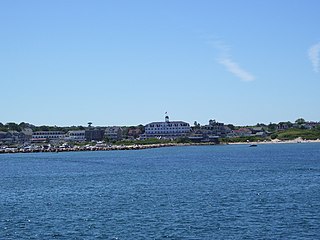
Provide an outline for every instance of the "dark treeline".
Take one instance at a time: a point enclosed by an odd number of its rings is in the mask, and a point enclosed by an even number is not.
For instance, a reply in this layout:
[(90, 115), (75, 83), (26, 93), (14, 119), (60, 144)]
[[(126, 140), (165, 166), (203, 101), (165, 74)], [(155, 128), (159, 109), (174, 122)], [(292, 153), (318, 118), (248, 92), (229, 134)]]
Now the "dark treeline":
[(83, 130), (86, 128), (82, 126), (58, 127), (60, 126), (45, 126), (47, 125), (40, 126), (36, 126), (28, 123), (22, 122), (18, 124), (13, 122), (11, 122), (4, 124), (0, 122), (0, 131), (6, 132), (11, 131), (15, 131), (20, 132), (25, 129), (28, 128), (33, 129), (31, 130), (35, 132), (38, 131), (61, 131), (66, 133), (67, 132), (73, 130)]

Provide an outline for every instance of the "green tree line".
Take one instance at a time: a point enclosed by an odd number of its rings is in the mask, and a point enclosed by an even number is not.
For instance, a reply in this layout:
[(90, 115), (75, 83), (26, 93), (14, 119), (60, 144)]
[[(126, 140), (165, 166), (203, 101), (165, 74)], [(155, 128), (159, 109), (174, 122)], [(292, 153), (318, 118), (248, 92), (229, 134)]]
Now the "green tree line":
[(61, 131), (66, 133), (67, 132), (73, 130), (83, 130), (86, 128), (82, 126), (58, 127), (59, 126), (45, 126), (47, 125), (39, 126), (35, 126), (31, 124), (23, 122), (22, 122), (18, 124), (13, 122), (8, 122), (10, 123), (5, 123), (7, 124), (0, 123), (0, 131), (6, 132), (11, 131), (15, 131), (20, 132), (24, 129), (29, 128), (33, 130), (34, 132), (39, 131)]

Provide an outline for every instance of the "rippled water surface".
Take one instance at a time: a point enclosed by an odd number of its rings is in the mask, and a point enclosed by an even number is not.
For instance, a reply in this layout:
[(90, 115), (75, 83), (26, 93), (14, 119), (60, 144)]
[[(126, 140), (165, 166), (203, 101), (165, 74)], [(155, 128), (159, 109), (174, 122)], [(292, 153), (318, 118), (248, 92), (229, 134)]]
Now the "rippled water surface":
[(254, 149), (244, 145), (189, 147), (176, 147), (135, 151), (92, 152), (17, 154), (0, 155), (0, 239), (320, 239), (320, 144), (277, 144), (273, 145), (260, 145)]

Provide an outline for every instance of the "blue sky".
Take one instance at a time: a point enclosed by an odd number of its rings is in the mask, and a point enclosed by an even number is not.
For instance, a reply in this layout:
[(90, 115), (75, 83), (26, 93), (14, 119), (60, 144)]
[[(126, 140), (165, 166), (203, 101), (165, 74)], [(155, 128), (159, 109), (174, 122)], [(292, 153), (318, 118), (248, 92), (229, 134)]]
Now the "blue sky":
[(1, 90), (0, 97), (1, 109), (0, 122), (27, 122), (39, 125), (85, 125), (90, 121), (95, 125), (135, 125), (162, 120), (166, 111), (172, 120), (183, 120), (192, 124), (195, 120), (205, 125), (209, 119), (240, 125), (286, 121), (294, 121), (301, 116), (307, 120), (320, 121), (320, 112), (318, 108), (320, 101), (320, 27), (320, 0), (281, 0), (247, 1), (227, 0), (223, 1), (205, 0), (111, 1), (52, 0), (48, 1), (0, 1), (0, 76)]

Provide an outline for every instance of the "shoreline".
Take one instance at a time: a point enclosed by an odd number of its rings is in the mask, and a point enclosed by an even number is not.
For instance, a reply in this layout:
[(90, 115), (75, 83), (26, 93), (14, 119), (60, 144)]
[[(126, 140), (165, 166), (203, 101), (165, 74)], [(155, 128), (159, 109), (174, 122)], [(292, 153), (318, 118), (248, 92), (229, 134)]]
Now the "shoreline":
[(256, 144), (254, 145), (269, 144), (288, 144), (311, 143), (320, 143), (320, 139), (314, 140), (304, 140), (299, 138), (292, 140), (283, 140), (275, 139), (270, 141), (246, 142), (221, 143), (220, 144), (212, 143), (172, 143), (154, 144), (138, 145), (140, 144), (132, 145), (123, 145), (101, 146), (76, 146), (68, 148), (64, 148), (56, 147), (48, 149), (26, 149), (12, 148), (0, 149), (0, 154), (6, 154), (27, 153), (32, 153), (49, 152), (53, 153), (66, 152), (78, 152), (101, 151), (109, 151), (142, 150), (147, 149), (167, 147), (188, 146), (211, 146), (209, 145), (215, 146), (238, 145), (249, 145)]
[(314, 140), (308, 140), (300, 138), (297, 138), (293, 140), (284, 140), (274, 139), (270, 141), (266, 141), (250, 142), (242, 142), (226, 143), (231, 145), (244, 144), (248, 145), (255, 144), (289, 144), (306, 143), (320, 143), (320, 139)]
[(101, 151), (107, 151), (136, 150), (140, 150), (156, 148), (168, 147), (185, 146), (194, 146), (217, 145), (223, 145), (225, 144), (203, 143), (163, 143), (165, 144), (161, 144), (131, 145), (122, 145), (102, 146), (104, 147), (98, 146), (85, 146), (81, 147), (77, 146), (70, 148), (63, 148), (39, 149), (22, 149), (14, 148), (0, 149), (0, 154), (6, 154), (27, 153), (32, 153), (49, 152), (53, 153), (66, 152), (78, 152)]

